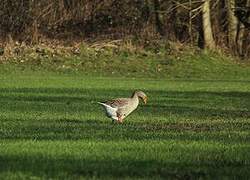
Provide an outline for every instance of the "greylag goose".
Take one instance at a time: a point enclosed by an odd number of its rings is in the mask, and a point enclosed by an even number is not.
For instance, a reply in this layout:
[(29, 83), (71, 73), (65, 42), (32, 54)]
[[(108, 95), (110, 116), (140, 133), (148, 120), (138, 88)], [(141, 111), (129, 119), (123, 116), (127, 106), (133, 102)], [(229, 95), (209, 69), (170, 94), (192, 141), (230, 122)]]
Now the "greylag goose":
[(104, 102), (98, 102), (99, 104), (103, 106), (106, 112), (107, 117), (111, 118), (113, 122), (114, 120), (119, 121), (117, 122), (122, 123), (125, 117), (126, 117), (132, 112), (136, 109), (139, 103), (139, 98), (143, 100), (146, 105), (147, 101), (147, 97), (145, 93), (141, 91), (135, 91), (130, 98), (119, 98), (111, 100)]

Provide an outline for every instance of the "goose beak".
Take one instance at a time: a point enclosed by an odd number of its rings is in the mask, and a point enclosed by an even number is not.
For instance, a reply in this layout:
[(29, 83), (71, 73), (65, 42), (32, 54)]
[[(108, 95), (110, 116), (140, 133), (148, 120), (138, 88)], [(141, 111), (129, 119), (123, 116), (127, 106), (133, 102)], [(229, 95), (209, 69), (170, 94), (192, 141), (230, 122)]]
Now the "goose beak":
[(147, 96), (143, 98), (144, 104), (148, 103), (147, 102)]

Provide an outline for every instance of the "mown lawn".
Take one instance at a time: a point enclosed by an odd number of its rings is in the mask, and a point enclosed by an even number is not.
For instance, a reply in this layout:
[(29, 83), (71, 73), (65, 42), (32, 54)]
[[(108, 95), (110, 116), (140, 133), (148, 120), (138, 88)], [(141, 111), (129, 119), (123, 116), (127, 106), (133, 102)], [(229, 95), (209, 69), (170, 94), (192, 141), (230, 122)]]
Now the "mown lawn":
[[(115, 179), (120, 178), (136, 178), (203, 179), (250, 179), (250, 80), (174, 80), (152, 79), (122, 78), (96, 78), (77, 75), (33, 74), (26, 75), (22, 74), (0, 75), (0, 179), (47, 179), (51, 178), (60, 179), (95, 178)], [(112, 124), (110, 119), (106, 118), (102, 109), (96, 102), (112, 98), (130, 96), (134, 89), (141, 89), (149, 96), (148, 105), (142, 105), (125, 120), (124, 124)]]

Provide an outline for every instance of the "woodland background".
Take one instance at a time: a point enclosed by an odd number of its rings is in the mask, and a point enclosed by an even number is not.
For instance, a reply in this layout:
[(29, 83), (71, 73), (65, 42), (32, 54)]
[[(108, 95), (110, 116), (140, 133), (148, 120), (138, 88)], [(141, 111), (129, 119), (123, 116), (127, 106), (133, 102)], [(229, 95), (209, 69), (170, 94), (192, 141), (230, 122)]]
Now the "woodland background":
[(102, 39), (122, 39), (131, 38), (145, 47), (150, 43), (164, 40), (164, 42), (176, 42), (209, 49), (220, 49), (227, 54), (231, 54), (248, 60), (250, 54), (250, 34), (249, 30), (250, 24), (250, 0), (166, 0), (65, 0), (1, 0), (0, 7), (0, 42), (1, 54), (8, 54), (8, 46), (12, 47), (16, 44), (23, 43), (31, 45), (38, 44), (45, 41), (53, 42), (53, 40), (58, 40), (63, 44), (72, 44), (73, 42), (88, 41), (94, 41)]

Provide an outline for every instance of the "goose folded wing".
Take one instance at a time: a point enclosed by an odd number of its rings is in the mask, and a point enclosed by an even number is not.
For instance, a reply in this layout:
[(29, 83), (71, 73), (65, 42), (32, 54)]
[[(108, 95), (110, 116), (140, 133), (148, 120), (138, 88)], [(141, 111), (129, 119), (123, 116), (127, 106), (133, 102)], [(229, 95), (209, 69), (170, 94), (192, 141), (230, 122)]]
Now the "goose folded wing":
[(129, 99), (127, 98), (118, 98), (120, 99), (109, 100), (111, 101), (107, 101), (104, 103), (114, 108), (122, 108), (126, 107), (129, 103)]

